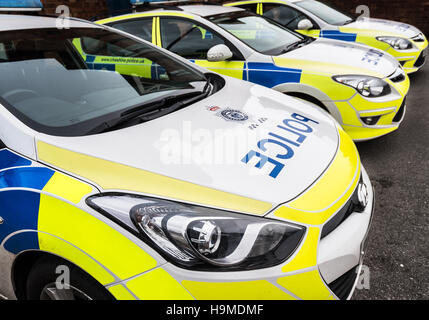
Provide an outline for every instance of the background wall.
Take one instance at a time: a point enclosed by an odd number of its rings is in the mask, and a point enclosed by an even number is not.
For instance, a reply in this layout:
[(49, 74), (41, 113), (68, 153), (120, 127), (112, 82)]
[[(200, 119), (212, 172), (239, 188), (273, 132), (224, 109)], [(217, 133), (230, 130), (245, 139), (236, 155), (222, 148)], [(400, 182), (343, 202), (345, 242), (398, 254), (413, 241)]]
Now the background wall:
[(344, 12), (355, 13), (356, 9), (359, 5), (367, 5), (370, 10), (370, 17), (387, 19), (404, 22), (408, 23), (417, 27), (429, 37), (429, 1), (421, 0), (346, 0), (348, 1), (340, 0), (320, 0), (326, 3), (331, 4), (343, 10)]
[[(370, 10), (370, 17), (382, 18), (404, 22), (411, 24), (419, 28), (429, 37), (429, 0), (344, 0), (322, 0), (329, 4), (333, 4), (344, 11), (354, 13), (359, 5), (367, 5)], [(48, 14), (55, 14), (55, 9), (58, 5), (63, 4), (69, 6), (71, 11), (72, 16), (87, 19), (97, 16), (102, 17), (115, 11), (120, 13), (127, 8), (128, 0), (41, 0), (45, 7), (44, 12)], [(229, 2), (222, 0), (210, 0), (212, 1), (225, 2)]]
[(68, 6), (70, 10), (71, 16), (88, 20), (98, 15), (105, 15), (109, 12), (106, 0), (40, 0), (43, 4), (44, 8), (43, 13), (51, 15), (57, 15), (56, 10), (57, 6), (62, 5)]

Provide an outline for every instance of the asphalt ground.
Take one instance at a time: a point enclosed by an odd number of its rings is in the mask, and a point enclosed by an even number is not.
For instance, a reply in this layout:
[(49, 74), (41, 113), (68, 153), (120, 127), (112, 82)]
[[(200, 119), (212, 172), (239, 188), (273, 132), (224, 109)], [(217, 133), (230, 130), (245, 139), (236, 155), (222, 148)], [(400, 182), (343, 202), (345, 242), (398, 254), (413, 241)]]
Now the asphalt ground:
[(398, 130), (386, 136), (370, 141), (357, 144), (363, 163), (370, 177), (376, 192), (376, 206), (372, 226), (368, 237), (364, 265), (369, 266), (369, 289), (356, 290), (353, 299), (429, 299), (429, 62), (417, 73), (410, 75), (411, 87), (407, 100), (407, 109), (405, 118)]

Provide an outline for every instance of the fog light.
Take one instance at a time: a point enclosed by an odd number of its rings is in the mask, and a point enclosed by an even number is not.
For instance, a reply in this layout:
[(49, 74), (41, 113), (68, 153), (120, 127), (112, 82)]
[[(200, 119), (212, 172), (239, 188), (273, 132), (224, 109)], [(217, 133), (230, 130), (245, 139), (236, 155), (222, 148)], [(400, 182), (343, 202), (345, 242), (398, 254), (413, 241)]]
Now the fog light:
[(378, 120), (379, 122), (380, 116), (374, 116), (372, 117), (363, 117), (361, 118), (363, 122), (367, 125), (373, 125), (377, 124)]

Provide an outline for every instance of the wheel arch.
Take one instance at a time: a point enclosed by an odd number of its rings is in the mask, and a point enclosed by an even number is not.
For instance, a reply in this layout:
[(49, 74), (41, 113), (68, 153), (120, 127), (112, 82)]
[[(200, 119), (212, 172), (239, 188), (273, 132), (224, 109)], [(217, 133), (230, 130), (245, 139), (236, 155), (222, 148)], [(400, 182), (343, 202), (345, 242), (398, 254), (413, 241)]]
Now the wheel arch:
[(18, 254), (14, 260), (11, 270), (11, 279), (14, 292), (18, 300), (22, 300), (26, 298), (25, 293), (25, 288), (28, 275), (31, 269), (38, 260), (44, 257), (60, 258), (69, 262), (70, 263), (74, 264), (68, 260), (51, 253), (43, 251), (37, 250), (27, 250)]
[(11, 280), (13, 288), (15, 295), (18, 300), (22, 300), (26, 299), (26, 293), (25, 295), (27, 279), (30, 272), (36, 262), (43, 258), (50, 258), (64, 261), (76, 268), (81, 272), (85, 274), (92, 279), (100, 284), (100, 287), (104, 285), (95, 277), (87, 271), (77, 264), (64, 257), (50, 252), (39, 250), (27, 250), (20, 253), (16, 256), (12, 265), (11, 274)]

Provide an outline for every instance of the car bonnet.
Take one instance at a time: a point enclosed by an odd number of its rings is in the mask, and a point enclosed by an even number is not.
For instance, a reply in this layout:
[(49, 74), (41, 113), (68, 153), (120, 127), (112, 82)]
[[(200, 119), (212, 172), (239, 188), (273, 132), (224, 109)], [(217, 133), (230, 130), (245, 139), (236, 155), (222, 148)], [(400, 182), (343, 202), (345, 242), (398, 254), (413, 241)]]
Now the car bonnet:
[(199, 102), (168, 115), (149, 122), (112, 132), (82, 137), (57, 137), (42, 135), (36, 136), (38, 157), (41, 161), (91, 182), (104, 191), (129, 191), (254, 214), (264, 214), (280, 204), (290, 201), (301, 194), (320, 178), (336, 157), (343, 158), (342, 169), (354, 171), (360, 164), (353, 142), (348, 137), (346, 142), (354, 148), (350, 154), (344, 154), (339, 148), (340, 132), (334, 119), (320, 109), (261, 86), (233, 79), (227, 78), (227, 84), (222, 90)]
[(311, 43), (295, 50), (286, 53), (280, 56), (272, 57), (276, 64), (283, 67), (302, 68), (304, 72), (315, 72), (329, 75), (342, 74), (356, 74), (376, 76), (382, 78), (387, 77), (393, 74), (399, 66), (397, 60), (387, 53), (378, 50), (365, 45), (350, 43), (342, 41), (327, 39), (317, 39)]
[(368, 18), (361, 21), (356, 21), (341, 28), (344, 29), (353, 29), (356, 31), (363, 30), (372, 31), (374, 34), (374, 36), (399, 36), (407, 38), (411, 38), (416, 36), (422, 32), (415, 27), (405, 23), (381, 19)]

